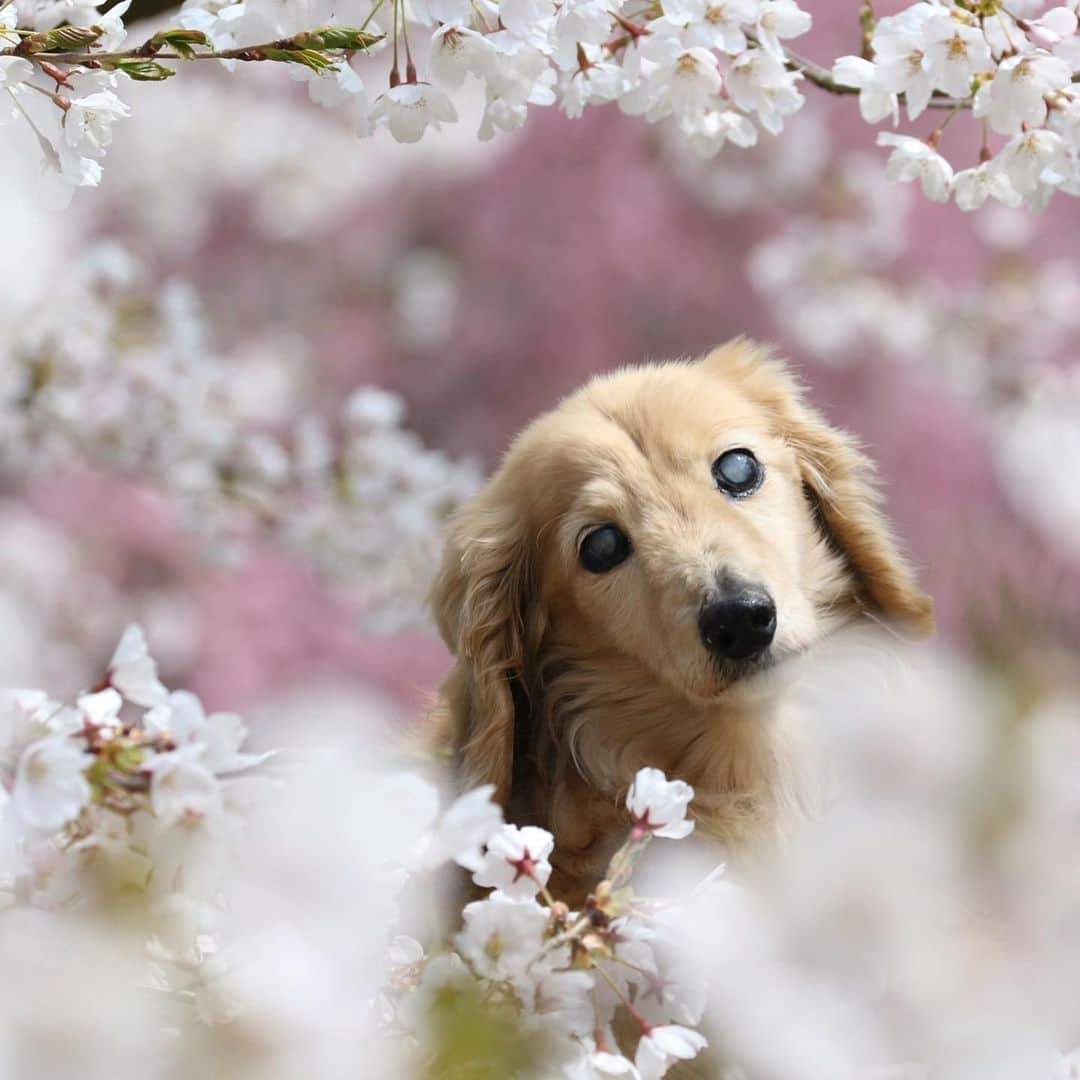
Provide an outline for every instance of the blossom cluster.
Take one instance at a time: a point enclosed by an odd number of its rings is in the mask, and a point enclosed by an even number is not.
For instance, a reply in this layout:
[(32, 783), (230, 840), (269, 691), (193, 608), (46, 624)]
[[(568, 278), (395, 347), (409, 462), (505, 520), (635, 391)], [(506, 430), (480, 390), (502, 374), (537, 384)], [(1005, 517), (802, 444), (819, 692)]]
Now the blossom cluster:
[[(444, 1009), (456, 997), (474, 994), (484, 1001), (489, 1023), (504, 1015), (522, 1035), (542, 1045), (548, 1062), (545, 1074), (581, 1078), (614, 1075), (656, 1080), (677, 1062), (694, 1058), (708, 1043), (696, 1029), (705, 1009), (705, 988), (699, 977), (677, 967), (666, 950), (670, 915), (633, 892), (628, 883), (634, 865), (652, 836), (684, 837), (693, 829), (685, 814), (694, 791), (681, 781), (669, 781), (659, 769), (640, 769), (626, 797), (632, 831), (581, 911), (572, 910), (548, 891), (554, 838), (543, 828), (502, 824), (487, 835), (480, 854), (458, 852), (453, 858), (472, 872), (473, 883), (492, 892), (464, 907), (452, 950), (425, 960), (418, 942), (413, 944), (395, 978), (399, 991), (383, 997), (392, 1029), (405, 1030), (436, 1007)], [(611, 1026), (620, 1011), (632, 1024), (633, 1038), (617, 1038)]]
[[(843, 56), (836, 61), (831, 74), (838, 84), (858, 89), (862, 116), (867, 122), (898, 121), (902, 96), (909, 121), (918, 118), (931, 104), (946, 105), (950, 111), (927, 139), (887, 132), (878, 135), (878, 144), (893, 148), (887, 168), (890, 180), (919, 182), (926, 197), (943, 202), (952, 197), (962, 210), (979, 209), (990, 197), (1010, 206), (1044, 207), (1055, 192), (1080, 195), (1080, 90), (1074, 82), (1080, 69), (1080, 40), (1075, 2), (1053, 6), (1036, 18), (1020, 14), (1041, 4), (970, 3), (959, 0), (921, 0), (896, 15), (882, 18), (872, 27), (866, 56)], [(947, 123), (967, 106), (984, 125), (980, 160), (958, 171), (940, 151)]]
[[(801, 706), (820, 722), (834, 777), (827, 811), (798, 830), (781, 856), (738, 868), (732, 884), (679, 845), (652, 841), (687, 836), (694, 791), (653, 768), (640, 769), (626, 795), (626, 840), (580, 909), (553, 895), (555, 841), (542, 827), (506, 824), (487, 787), (445, 801), (419, 770), (403, 771), (352, 717), (340, 730), (320, 727), (305, 713), (298, 746), (273, 756), (248, 750), (244, 721), (163, 686), (139, 628), (127, 628), (101, 679), (69, 704), (26, 689), (0, 695), (0, 960), (23, 977), (0, 988), (0, 1025), (13, 1079), (64, 1072), (60, 1055), (79, 1052), (82, 1075), (97, 1077), (153, 1060), (163, 1074), (204, 1073), (226, 1059), (234, 1076), (264, 1077), (305, 1067), (319, 1078), (353, 1075), (359, 1062), (391, 1078), (488, 1067), (495, 1075), (656, 1078), (707, 1049), (704, 1025), (717, 1049), (707, 1068), (726, 1077), (989, 1075), (1068, 1080), (1080, 1064), (1080, 1054), (1057, 1052), (1075, 1038), (1076, 882), (1067, 857), (1077, 839), (1075, 698), (1052, 690), (1020, 717), (996, 730), (964, 672), (909, 653), (901, 666), (856, 640), (818, 657)], [(987, 821), (986, 792), (999, 790), (1004, 761), (1019, 800), (1009, 821)], [(433, 910), (431, 898), (462, 895), (431, 876), (463, 871), (485, 896)], [(1025, 971), (1032, 979), (1024, 1009), (1016, 1002), (1015, 981)], [(676, 899), (650, 899), (657, 883)]]
[(24, 903), (51, 909), (72, 902), (79, 892), (81, 874), (94, 858), (122, 861), (125, 878), (144, 885), (154, 867), (151, 852), (159, 859), (158, 873), (163, 873), (163, 854), (174, 849), (177, 833), (214, 827), (225, 818), (230, 804), (229, 780), (264, 762), (268, 756), (241, 751), (248, 732), (240, 717), (231, 713), (206, 713), (197, 696), (183, 691), (170, 693), (160, 681), (141, 628), (133, 624), (126, 629), (100, 682), (67, 705), (38, 690), (5, 690), (0, 698), (0, 824), (3, 888)]
[[(217, 59), (229, 66), (252, 59), (284, 62), (308, 87), (315, 103), (345, 108), (359, 136), (384, 126), (400, 142), (416, 142), (428, 130), (459, 119), (452, 97), (469, 75), (484, 87), (485, 103), (479, 138), (522, 126), (530, 105), (559, 105), (568, 116), (579, 116), (587, 105), (617, 101), (624, 111), (655, 121), (670, 118), (701, 153), (712, 156), (728, 141), (744, 147), (756, 143), (759, 126), (774, 135), (804, 102), (782, 42), (807, 32), (812, 20), (793, 0), (674, 0), (638, 11), (632, 3), (599, 3), (595, 0), (487, 1), (480, 5), (462, 0), (376, 0), (346, 5), (294, 4), (284, 0), (245, 0), (223, 5), (187, 1), (177, 28), (160, 31), (140, 47), (123, 51), (125, 3), (100, 16), (95, 7), (46, 4), (10, 5), (3, 9), (8, 47), (0, 56), (11, 119), (21, 113), (37, 134), (46, 166), (67, 185), (97, 185), (114, 123), (131, 112), (115, 93), (118, 77), (157, 81), (174, 73), (161, 60)], [(381, 49), (394, 57), (385, 89), (366, 84), (350, 61), (354, 53)], [(426, 69), (418, 70), (413, 47)]]
[(139, 263), (115, 247), (95, 247), (39, 306), (19, 320), (8, 359), (0, 369), (0, 469), (9, 476), (28, 477), (75, 461), (114, 471), (157, 485), (177, 502), (185, 519), (225, 558), (260, 531), (304, 555), (325, 572), (355, 580), (372, 619), (393, 609), (397, 623), (418, 613), (445, 519), (479, 485), (478, 469), (425, 447), (416, 435), (401, 426), (405, 406), (397, 395), (375, 388), (356, 389), (330, 423), (315, 409), (287, 418), (285, 431), (260, 416), (252, 381), (272, 386), (276, 367), (289, 368), (289, 357), (254, 364), (215, 353), (204, 337), (197, 298), (178, 281), (153, 296), (140, 287)]
[[(676, 1061), (695, 1057), (706, 1041), (696, 1029), (705, 1003), (699, 982), (680, 981), (662, 950), (665, 917), (628, 887), (632, 867), (652, 836), (685, 836), (692, 826), (684, 819), (693, 791), (653, 769), (643, 769), (627, 794), (629, 838), (582, 911), (573, 911), (548, 891), (554, 838), (541, 828), (506, 825), (488, 787), (467, 792), (439, 813), (437, 789), (414, 772), (387, 772), (371, 788), (371, 802), (351, 808), (364, 815), (389, 799), (400, 809), (399, 820), (376, 841), (366, 830), (367, 857), (340, 900), (368, 922), (335, 929), (353, 937), (342, 944), (353, 963), (358, 940), (376, 963), (345, 972), (362, 1004), (338, 1053), (368, 1032), (397, 1041), (401, 1061), (415, 1064), (447, 1051), (436, 1020), (475, 1001), (483, 1004), (473, 1023), (504, 1026), (521, 1045), (542, 1046), (552, 1074), (580, 1077), (613, 1073), (656, 1080)], [(70, 704), (53, 701), (43, 691), (6, 690), (0, 700), (0, 892), (7, 898), (0, 913), (0, 952), (7, 943), (6, 929), (22, 910), (37, 909), (63, 921), (103, 906), (116, 919), (122, 896), (142, 896), (149, 928), (141, 981), (176, 1003), (182, 1025), (243, 1041), (238, 1028), (268, 1023), (268, 1001), (250, 950), (253, 939), (270, 952), (260, 962), (292, 965), (287, 1012), (303, 1011), (300, 955), (316, 942), (272, 938), (281, 931), (262, 897), (250, 908), (258, 874), (237, 874), (252, 837), (282, 798), (287, 770), (259, 769), (273, 754), (244, 751), (247, 729), (237, 714), (207, 713), (194, 694), (164, 688), (140, 628), (126, 629), (101, 681)], [(399, 930), (410, 881), (421, 881), (449, 862), (465, 868), (489, 895), (464, 906), (456, 936), (434, 935), (428, 949)], [(328, 762), (316, 754), (291, 767), (307, 771), (300, 785), (320, 782)], [(638, 1034), (620, 1044), (609, 1025), (620, 1008), (634, 1021)], [(277, 843), (258, 857), (290, 859), (293, 834), (277, 832)], [(342, 825), (352, 827), (352, 809), (338, 805)]]
[[(175, 73), (169, 65), (201, 58), (234, 67), (253, 60), (280, 63), (307, 85), (313, 102), (342, 109), (360, 137), (384, 127), (398, 141), (411, 143), (459, 118), (459, 94), (467, 78), (484, 90), (480, 139), (522, 126), (531, 106), (557, 106), (574, 118), (588, 106), (616, 102), (623, 112), (669, 123), (702, 156), (714, 156), (728, 141), (742, 148), (756, 144), (760, 130), (776, 136), (804, 102), (801, 81), (837, 94), (858, 92), (861, 115), (868, 123), (899, 122), (902, 103), (912, 122), (929, 108), (948, 111), (927, 139), (884, 131), (877, 142), (892, 149), (888, 169), (891, 180), (920, 182), (927, 197), (973, 211), (991, 197), (1009, 205), (1044, 206), (1054, 192), (1079, 193), (1080, 105), (1075, 80), (1080, 69), (1080, 40), (1075, 0), (1045, 10), (1037, 0), (1016, 3), (921, 0), (893, 16), (863, 18), (864, 53), (839, 57), (828, 70), (793, 54), (788, 43), (811, 29), (811, 16), (793, 0), (665, 0), (639, 9), (629, 0), (483, 0), (353, 0), (345, 5), (274, 0), (240, 0), (227, 4), (187, 0), (175, 27), (161, 30), (136, 48), (125, 48), (124, 2), (101, 14), (95, 6), (34, 1), (0, 8), (0, 120), (26, 120), (37, 139), (47, 175), (63, 187), (97, 185), (115, 121), (130, 116), (130, 107), (117, 95), (118, 80), (159, 81)], [(946, 128), (958, 113), (969, 110), (984, 126), (980, 159), (959, 171), (939, 152)], [(360, 73), (353, 59), (381, 52)]]
[(300, 66), (307, 70), (340, 72), (334, 61), (376, 43), (376, 36), (341, 26), (308, 27), (300, 39), (268, 41), (262, 49), (252, 45), (225, 57), (211, 49), (208, 37), (198, 30), (185, 27), (161, 30), (135, 48), (125, 48), (128, 32), (123, 21), (132, 0), (123, 0), (103, 13), (95, 3), (8, 0), (0, 8), (0, 123), (25, 122), (37, 143), (44, 180), (58, 204), (69, 200), (75, 188), (98, 186), (102, 175), (102, 162), (113, 139), (113, 124), (131, 115), (131, 109), (117, 93), (121, 80), (160, 82), (176, 72), (164, 62), (219, 58), (232, 65), (238, 61), (268, 61)]

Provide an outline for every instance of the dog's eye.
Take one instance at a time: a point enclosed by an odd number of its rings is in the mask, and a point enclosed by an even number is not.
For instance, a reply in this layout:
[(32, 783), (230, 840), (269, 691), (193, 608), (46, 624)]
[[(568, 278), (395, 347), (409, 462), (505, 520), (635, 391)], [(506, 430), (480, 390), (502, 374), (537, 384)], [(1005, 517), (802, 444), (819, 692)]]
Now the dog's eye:
[(734, 496), (741, 497), (752, 493), (760, 486), (764, 475), (764, 470), (753, 454), (749, 450), (740, 448), (727, 451), (713, 463), (712, 472), (715, 481), (722, 490)]
[(579, 558), (582, 566), (591, 573), (598, 574), (606, 573), (624, 561), (629, 555), (631, 550), (629, 540), (623, 532), (613, 525), (605, 525), (588, 534), (580, 545)]

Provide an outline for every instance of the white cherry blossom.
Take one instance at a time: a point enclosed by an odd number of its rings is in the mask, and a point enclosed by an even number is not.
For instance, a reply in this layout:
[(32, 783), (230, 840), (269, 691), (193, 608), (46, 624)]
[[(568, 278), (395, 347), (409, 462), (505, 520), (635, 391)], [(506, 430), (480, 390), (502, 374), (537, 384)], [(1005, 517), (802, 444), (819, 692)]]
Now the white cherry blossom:
[(784, 119), (802, 108), (804, 98), (797, 88), (797, 76), (772, 55), (761, 49), (749, 49), (735, 60), (727, 76), (726, 85), (735, 104), (740, 108), (756, 114), (761, 125), (771, 134), (779, 134), (783, 129)]
[(1071, 164), (1067, 147), (1061, 136), (1051, 131), (1036, 128), (1016, 135), (997, 156), (996, 165), (1018, 193), (1023, 196), (1033, 196), (1044, 185), (1053, 187), (1061, 183), (1071, 172)]
[(934, 75), (930, 58), (927, 53), (926, 28), (929, 21), (941, 15), (941, 9), (930, 3), (917, 3), (897, 15), (879, 19), (872, 38), (874, 61), (884, 86), (894, 93), (904, 93), (909, 119), (914, 120), (925, 110), (934, 88)]
[(112, 123), (130, 115), (130, 108), (110, 91), (100, 91), (72, 101), (64, 117), (64, 132), (67, 143), (75, 152), (97, 158), (103, 157), (112, 140)]
[(489, 37), (466, 27), (445, 23), (433, 33), (430, 63), (433, 74), (442, 84), (455, 89), (460, 87), (469, 73), (481, 79), (492, 71), (495, 63), (496, 50)]
[(20, 755), (11, 794), (11, 806), (21, 821), (32, 828), (42, 830), (57, 830), (74, 819), (89, 801), (91, 790), (85, 772), (93, 761), (76, 743), (63, 736), (53, 736), (30, 744)]
[(487, 140), (493, 137), (496, 130), (508, 131), (523, 126), (527, 117), (528, 105), (551, 105), (557, 100), (553, 89), (557, 78), (544, 53), (529, 43), (509, 33), (498, 33), (490, 36), (495, 52), (492, 69), (487, 78), (485, 107), (478, 133), (480, 140)]
[(548, 883), (552, 869), (549, 858), (554, 847), (554, 838), (548, 831), (532, 826), (519, 827), (506, 824), (488, 839), (482, 864), (472, 876), (476, 885), (499, 890), (512, 899), (531, 899)]
[(652, 1028), (641, 1037), (635, 1056), (635, 1065), (642, 1080), (659, 1080), (676, 1061), (693, 1060), (707, 1045), (707, 1040), (699, 1032), (677, 1025), (665, 1025)]
[(669, 781), (661, 770), (649, 767), (639, 770), (627, 794), (626, 805), (631, 815), (635, 832), (675, 839), (686, 837), (693, 829), (694, 823), (686, 818), (687, 809), (694, 794), (693, 789), (681, 780)]
[(757, 129), (748, 117), (732, 109), (721, 109), (707, 113), (696, 130), (688, 136), (691, 147), (702, 157), (707, 158), (715, 156), (728, 141), (739, 147), (743, 148), (755, 145), (758, 138)]
[(1018, 133), (1024, 124), (1039, 126), (1047, 119), (1047, 94), (1062, 90), (1071, 84), (1072, 70), (1066, 62), (1044, 53), (1022, 54), (1007, 57), (999, 64), (992, 80), (981, 87), (975, 97), (974, 112), (975, 117), (986, 117), (994, 131), (1008, 135)]
[[(639, 100), (643, 106), (646, 117), (654, 121), (672, 115), (684, 129), (693, 130), (700, 124), (723, 84), (716, 55), (702, 47), (694, 47), (678, 53), (665, 63), (658, 65), (642, 84), (642, 95)], [(629, 98), (623, 98), (624, 109), (630, 110)]]
[(385, 124), (399, 142), (411, 143), (419, 141), (429, 127), (438, 130), (442, 123), (454, 123), (458, 117), (457, 111), (447, 95), (439, 89), (430, 85), (418, 83), (404, 83), (389, 89), (377, 99), (370, 115), (376, 124)]
[(1053, 51), (1073, 37), (1078, 31), (1078, 18), (1075, 10), (1065, 6), (1057, 6), (1046, 11), (1038, 19), (1027, 20), (1027, 33), (1031, 40), (1040, 47), (1049, 51)]
[(153, 811), (167, 824), (196, 821), (214, 817), (221, 813), (223, 806), (220, 784), (208, 767), (202, 763), (202, 748), (190, 745), (177, 750), (157, 755), (146, 767), (151, 774), (150, 801)]
[(621, 4), (608, 5), (602, 0), (563, 0), (557, 9), (552, 29), (551, 40), (554, 60), (560, 68), (571, 69), (576, 66), (579, 45), (599, 45), (607, 39), (612, 30), (611, 10), (618, 11)]
[(971, 25), (947, 13), (943, 12), (928, 19), (924, 32), (929, 73), (936, 88), (960, 99), (970, 95), (972, 82), (976, 74), (992, 67), (991, 52), (985, 36), (979, 25)]
[(93, 728), (113, 729), (118, 725), (120, 712), (123, 705), (123, 698), (114, 688), (108, 687), (101, 691), (80, 696), (77, 700), (78, 711), (73, 711), (75, 723), (88, 722)]
[(686, 41), (688, 45), (717, 49), (732, 55), (740, 54), (748, 47), (745, 29), (755, 22), (758, 10), (757, 0), (696, 0), (667, 0), (663, 5), (664, 12), (673, 24), (686, 28)]
[(558, 956), (542, 957), (541, 947), (548, 914), (533, 900), (514, 900), (496, 891), (486, 899), (467, 904), (463, 912), (463, 929), (455, 938), (456, 949), (476, 974), (496, 982), (507, 981), (524, 997), (531, 997), (539, 980), (551, 971)]
[(785, 56), (782, 39), (797, 37), (806, 33), (811, 29), (812, 21), (810, 14), (804, 11), (792, 0), (760, 0), (754, 28), (756, 37), (761, 47), (783, 63)]
[(948, 162), (933, 148), (921, 139), (885, 132), (878, 135), (877, 144), (894, 148), (888, 160), (886, 171), (889, 179), (902, 182), (919, 181), (926, 196), (933, 201), (942, 202), (947, 200), (951, 190), (953, 171)]
[(108, 671), (108, 685), (115, 689), (126, 699), (139, 705), (150, 706), (163, 703), (167, 700), (168, 692), (158, 678), (157, 664), (150, 655), (145, 637), (140, 627), (132, 623), (126, 628), (110, 661)]
[(995, 161), (988, 161), (974, 167), (958, 172), (954, 175), (952, 188), (955, 201), (958, 207), (965, 211), (972, 211), (981, 207), (988, 198), (993, 198), (1007, 206), (1018, 207), (1022, 201), (1022, 196), (1015, 188), (1006, 172)]
[(860, 114), (868, 124), (874, 124), (891, 117), (894, 126), (899, 120), (899, 109), (898, 96), (891, 83), (887, 83), (885, 75), (877, 65), (861, 57), (847, 56), (838, 59), (833, 65), (832, 76), (839, 85), (859, 88)]

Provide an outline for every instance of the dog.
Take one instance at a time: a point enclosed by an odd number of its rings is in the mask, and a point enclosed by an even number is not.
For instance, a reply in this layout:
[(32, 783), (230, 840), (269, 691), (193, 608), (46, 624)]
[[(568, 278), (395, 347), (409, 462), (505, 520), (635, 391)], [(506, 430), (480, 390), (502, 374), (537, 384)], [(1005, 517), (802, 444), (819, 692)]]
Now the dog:
[(700, 832), (733, 851), (771, 842), (805, 809), (800, 784), (800, 739), (777, 676), (787, 661), (860, 618), (882, 621), (920, 637), (933, 631), (933, 601), (920, 589), (883, 516), (872, 464), (849, 435), (829, 425), (782, 362), (747, 339), (735, 339), (698, 361), (657, 363), (598, 376), (520, 433), (485, 488), (454, 518), (431, 597), (437, 625), (456, 661), (433, 706), (434, 731), (450, 753), (460, 787), (491, 784), (510, 821), (542, 825), (556, 836), (552, 889), (578, 903), (595, 883), (630, 825), (622, 801), (636, 770), (650, 764), (695, 787), (691, 813)]

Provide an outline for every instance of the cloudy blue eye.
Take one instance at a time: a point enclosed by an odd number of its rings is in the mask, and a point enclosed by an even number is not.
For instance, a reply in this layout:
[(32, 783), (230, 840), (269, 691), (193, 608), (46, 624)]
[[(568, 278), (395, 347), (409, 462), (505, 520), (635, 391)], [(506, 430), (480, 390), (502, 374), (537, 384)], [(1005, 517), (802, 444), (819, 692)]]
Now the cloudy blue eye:
[(743, 448), (728, 450), (712, 464), (712, 474), (720, 489), (736, 497), (741, 497), (751, 494), (759, 488), (764, 476), (763, 468), (751, 451)]
[(624, 561), (631, 553), (630, 541), (623, 532), (613, 525), (604, 525), (594, 530), (585, 537), (579, 549), (579, 558), (582, 566), (591, 573), (598, 574), (606, 573)]

